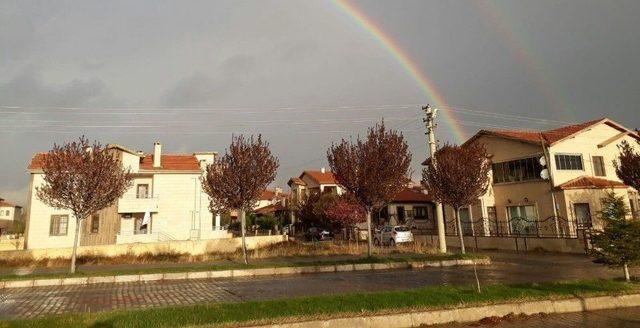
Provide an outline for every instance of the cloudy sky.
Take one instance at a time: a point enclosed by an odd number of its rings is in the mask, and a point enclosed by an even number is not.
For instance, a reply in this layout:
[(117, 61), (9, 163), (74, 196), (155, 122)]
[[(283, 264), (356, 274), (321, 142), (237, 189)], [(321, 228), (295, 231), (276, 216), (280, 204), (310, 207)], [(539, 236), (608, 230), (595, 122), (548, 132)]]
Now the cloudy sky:
[[(0, 196), (23, 204), (27, 194), (28, 173), (24, 170), (33, 153), (50, 149), (54, 142), (63, 142), (84, 135), (105, 143), (118, 143), (150, 152), (154, 141), (162, 141), (165, 152), (223, 151), (234, 133), (263, 133), (282, 162), (276, 184), (285, 187), (289, 176), (300, 174), (301, 170), (326, 166), (326, 148), (334, 141), (364, 133), (367, 127), (384, 118), (388, 126), (404, 131), (414, 156), (414, 179), (418, 179), (419, 163), (426, 155), (419, 105), (440, 101), (424, 90), (391, 51), (337, 3), (329, 1), (17, 1), (0, 0), (0, 181)], [(577, 122), (607, 116), (631, 128), (640, 127), (640, 37), (640, 0), (586, 1), (378, 1), (351, 2), (414, 61), (418, 70), (439, 89), (449, 111), (468, 136), (483, 128), (547, 129), (565, 123)], [(437, 130), (440, 141), (456, 141), (450, 122), (442, 120)]]

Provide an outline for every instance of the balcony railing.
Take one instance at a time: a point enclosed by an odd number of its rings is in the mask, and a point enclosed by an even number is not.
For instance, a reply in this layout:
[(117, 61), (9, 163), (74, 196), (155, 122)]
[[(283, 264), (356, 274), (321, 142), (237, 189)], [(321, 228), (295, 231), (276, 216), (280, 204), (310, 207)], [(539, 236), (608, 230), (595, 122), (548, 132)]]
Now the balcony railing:
[(118, 202), (118, 213), (132, 213), (157, 212), (158, 210), (158, 195), (154, 195), (146, 198), (142, 198), (130, 197), (121, 198)]

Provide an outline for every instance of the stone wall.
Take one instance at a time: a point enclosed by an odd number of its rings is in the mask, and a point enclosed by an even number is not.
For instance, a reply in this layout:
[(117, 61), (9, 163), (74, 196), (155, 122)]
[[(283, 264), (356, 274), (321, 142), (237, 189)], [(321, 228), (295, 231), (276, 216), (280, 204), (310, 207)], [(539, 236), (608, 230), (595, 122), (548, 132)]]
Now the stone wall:
[[(168, 253), (188, 253), (193, 255), (197, 255), (209, 253), (229, 253), (234, 252), (241, 247), (241, 238), (229, 238), (227, 239), (199, 240), (193, 241), (174, 241), (151, 243), (123, 244), (117, 245), (82, 246), (78, 248), (78, 255), (116, 256), (127, 254), (133, 254), (135, 255), (147, 253), (155, 254)], [(49, 249), (13, 250), (0, 251), (0, 259), (5, 259), (31, 257), (35, 259), (52, 258), (70, 258), (72, 250), (72, 248), (51, 248)], [(254, 249), (286, 241), (288, 240), (288, 236), (284, 235), (274, 235), (272, 236), (252, 236), (246, 238), (248, 249)]]

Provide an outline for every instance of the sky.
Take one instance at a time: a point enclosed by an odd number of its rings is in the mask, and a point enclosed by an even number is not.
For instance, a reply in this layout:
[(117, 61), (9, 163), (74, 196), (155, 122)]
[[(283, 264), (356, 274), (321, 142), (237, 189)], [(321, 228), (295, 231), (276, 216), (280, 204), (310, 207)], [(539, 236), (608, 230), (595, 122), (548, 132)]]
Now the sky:
[[(427, 155), (421, 106), (431, 103), (440, 109), (436, 138), (441, 142), (461, 142), (481, 129), (545, 129), (607, 116), (630, 128), (640, 128), (640, 37), (640, 0), (492, 1), (301, 1), (297, 0), (213, 1), (46, 1), (0, 0), (0, 197), (25, 205), (29, 176), (25, 169), (32, 155), (83, 135), (104, 144), (115, 143), (151, 153), (154, 140), (163, 143), (163, 153), (190, 153), (198, 151), (223, 152), (235, 134), (263, 134), (281, 163), (274, 186), (286, 188), (287, 179), (305, 170), (326, 167), (326, 151), (331, 143), (365, 134), (368, 127), (384, 119), (386, 125), (403, 133), (413, 154), (413, 180), (419, 180), (420, 163)], [(369, 27), (356, 17), (366, 17)]]

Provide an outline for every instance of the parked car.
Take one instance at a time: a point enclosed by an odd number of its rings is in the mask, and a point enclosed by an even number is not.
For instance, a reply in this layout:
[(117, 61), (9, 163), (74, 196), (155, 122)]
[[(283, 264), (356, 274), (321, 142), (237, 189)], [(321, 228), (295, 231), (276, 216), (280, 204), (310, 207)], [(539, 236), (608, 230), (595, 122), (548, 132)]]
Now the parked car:
[(306, 231), (305, 236), (308, 242), (309, 241), (324, 241), (333, 240), (333, 236), (329, 230), (323, 229), (315, 227), (311, 227)]
[(404, 226), (394, 226), (388, 225), (378, 229), (377, 229), (374, 235), (374, 243), (377, 245), (388, 245), (393, 246), (399, 243), (413, 242), (413, 235), (411, 231), (408, 227)]

